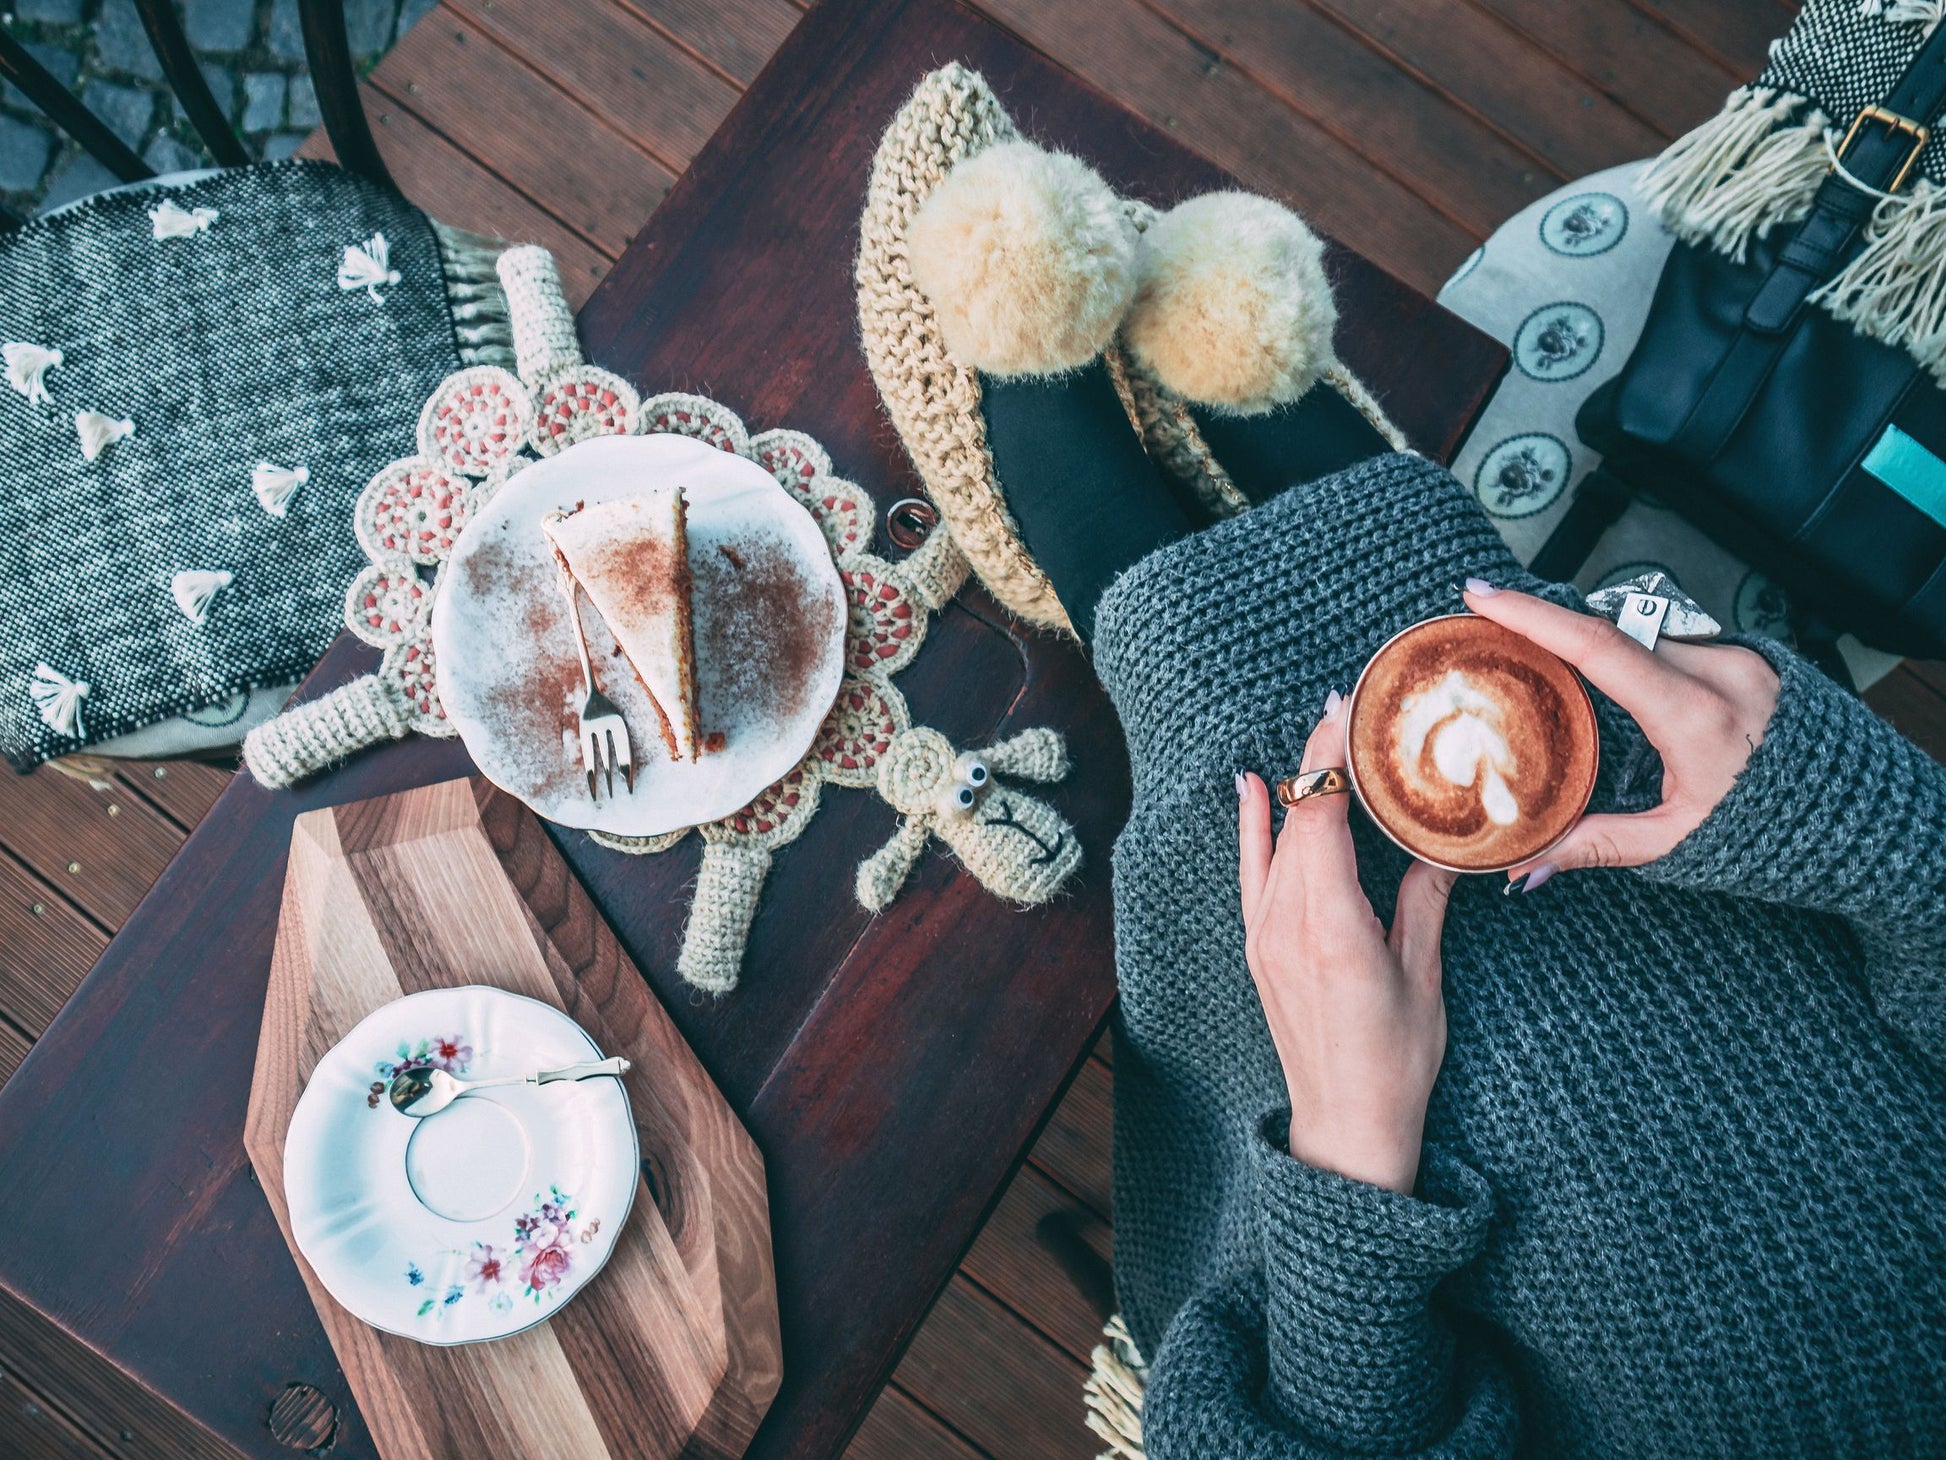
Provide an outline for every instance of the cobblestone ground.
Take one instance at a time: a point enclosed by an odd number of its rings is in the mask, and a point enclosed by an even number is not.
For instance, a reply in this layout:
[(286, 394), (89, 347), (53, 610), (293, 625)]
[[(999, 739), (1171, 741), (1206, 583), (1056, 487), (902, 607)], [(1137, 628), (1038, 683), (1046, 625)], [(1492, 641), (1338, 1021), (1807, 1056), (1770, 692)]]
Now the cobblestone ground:
[[(209, 159), (166, 84), (131, 0), (14, 0), (0, 23), (160, 173), (206, 165)], [(270, 159), (289, 155), (319, 121), (316, 98), (306, 71), (297, 0), (180, 0), (183, 24), (210, 84), (251, 152)], [(0, 85), (0, 196), (22, 216), (46, 210), (114, 184), (114, 176), (53, 128), (18, 89)], [(375, 63), (437, 0), (345, 0), (351, 49), (363, 68)]]

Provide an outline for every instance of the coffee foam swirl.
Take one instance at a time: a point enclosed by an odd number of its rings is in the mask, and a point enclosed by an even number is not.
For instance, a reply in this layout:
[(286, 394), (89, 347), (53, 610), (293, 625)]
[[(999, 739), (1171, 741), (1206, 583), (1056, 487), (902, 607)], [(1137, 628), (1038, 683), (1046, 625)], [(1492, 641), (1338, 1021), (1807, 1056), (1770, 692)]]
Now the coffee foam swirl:
[(1426, 621), (1393, 639), (1369, 664), (1354, 696), (1349, 727), (1349, 758), (1362, 804), (1393, 837), (1422, 857), (1467, 871), (1514, 865), (1544, 850), (1581, 814), (1592, 788), (1598, 749), (1591, 705), (1572, 670), (1559, 660), (1490, 621), (1469, 615)]
[(1427, 797), (1448, 794), (1451, 788), (1477, 788), (1478, 801), (1489, 822), (1510, 826), (1519, 820), (1520, 808), (1507, 780), (1518, 774), (1518, 763), (1508, 742), (1503, 704), (1482, 690), (1462, 671), (1455, 668), (1423, 691), (1403, 697), (1396, 727), (1394, 762), (1399, 775)]

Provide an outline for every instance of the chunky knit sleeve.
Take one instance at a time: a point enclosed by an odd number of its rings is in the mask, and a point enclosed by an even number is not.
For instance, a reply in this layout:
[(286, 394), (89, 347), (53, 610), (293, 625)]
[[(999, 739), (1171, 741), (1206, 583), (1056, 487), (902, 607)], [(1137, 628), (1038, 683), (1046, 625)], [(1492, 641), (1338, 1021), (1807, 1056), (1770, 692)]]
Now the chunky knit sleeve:
[(1641, 870), (1643, 876), (1674, 886), (1727, 893), (1843, 917), (1851, 925), (1865, 954), (1866, 974), (1881, 1015), (1938, 1061), (1946, 1062), (1946, 769), (1795, 654), (1767, 642), (1750, 642), (1778, 669), (1780, 698), (1762, 744), (1719, 807), (1667, 856)]
[(1441, 1307), (1437, 1286), (1480, 1251), (1493, 1206), (1482, 1177), (1439, 1147), (1427, 1147), (1419, 1195), (1409, 1197), (1345, 1179), (1295, 1161), (1281, 1147), (1286, 1116), (1267, 1123), (1254, 1148), (1261, 1265), (1218, 1284), (1185, 1305), (1169, 1328), (1155, 1360), (1142, 1420), (1150, 1460), (1333, 1460), (1342, 1456), (1504, 1456), (1513, 1452), (1518, 1428), (1510, 1387), (1496, 1356), (1461, 1336)]

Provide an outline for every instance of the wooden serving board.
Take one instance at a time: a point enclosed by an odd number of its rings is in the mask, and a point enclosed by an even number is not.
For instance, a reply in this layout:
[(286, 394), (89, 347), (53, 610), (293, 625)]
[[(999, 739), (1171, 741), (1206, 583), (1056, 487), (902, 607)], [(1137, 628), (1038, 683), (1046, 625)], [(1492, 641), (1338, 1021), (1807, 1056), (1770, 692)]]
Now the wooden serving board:
[(336, 1304), (291, 1242), (302, 1276), (381, 1453), (389, 1460), (502, 1457), (722, 1460), (743, 1455), (781, 1380), (781, 1353), (764, 1166), (752, 1139), (657, 1002), (535, 816), (477, 777), (310, 812), (295, 821), (244, 1142), (288, 1244), (292, 1237), (283, 1184), (283, 1143), (296, 1102), (319, 1058), (364, 1016), (388, 1001), (429, 988), (489, 984), (561, 1007), (608, 1053), (634, 1061), (626, 1083), (640, 1136), (644, 1184), (607, 1268), (548, 1321), (505, 1339), (453, 1348), (432, 1347), (370, 1328)]

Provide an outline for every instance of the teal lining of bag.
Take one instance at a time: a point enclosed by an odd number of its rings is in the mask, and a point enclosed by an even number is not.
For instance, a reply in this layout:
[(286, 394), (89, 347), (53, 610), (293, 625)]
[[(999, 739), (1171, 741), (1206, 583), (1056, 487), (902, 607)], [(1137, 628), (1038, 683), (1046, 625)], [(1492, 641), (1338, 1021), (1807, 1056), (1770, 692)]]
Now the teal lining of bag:
[(1895, 425), (1889, 425), (1861, 463), (1864, 469), (1940, 526), (1946, 527), (1946, 461)]

